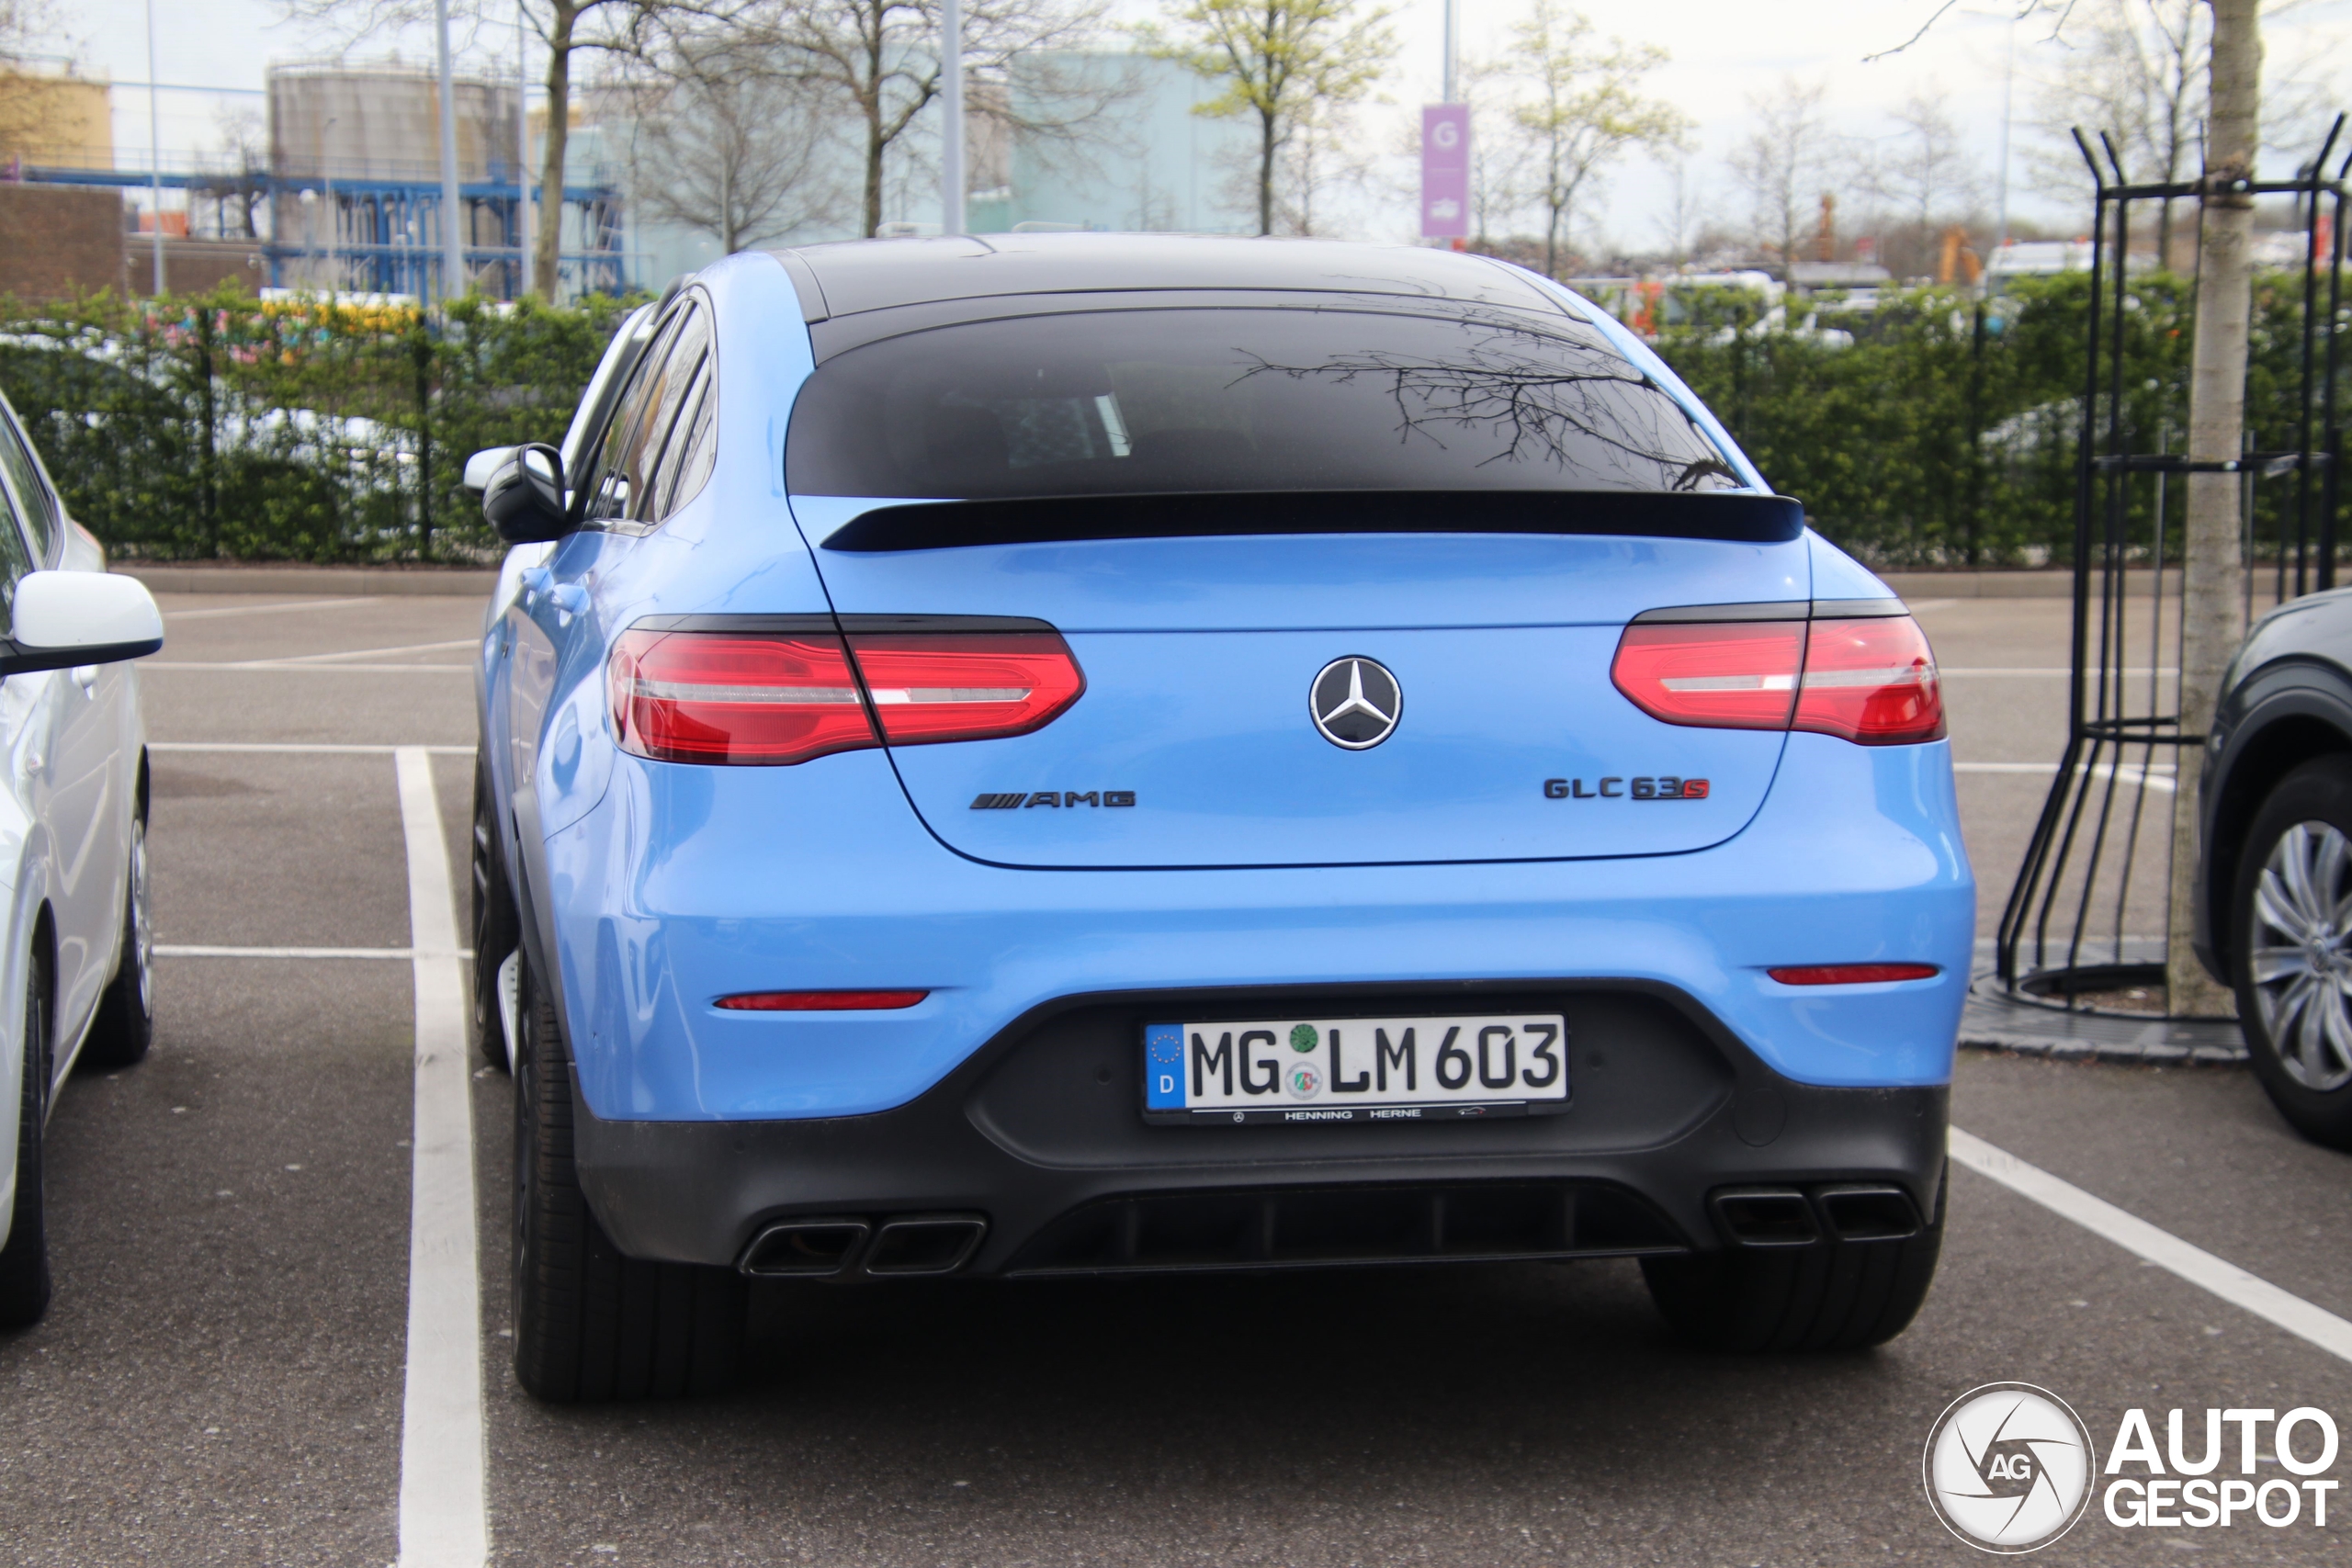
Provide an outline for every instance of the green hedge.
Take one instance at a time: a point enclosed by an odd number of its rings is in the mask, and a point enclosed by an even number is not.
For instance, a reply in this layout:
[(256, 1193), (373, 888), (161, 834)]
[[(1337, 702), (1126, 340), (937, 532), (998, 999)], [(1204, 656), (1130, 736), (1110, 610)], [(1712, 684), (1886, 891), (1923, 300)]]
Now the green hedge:
[[(1760, 293), (1691, 288), (1679, 297), (1690, 320), (1659, 334), (1658, 351), (1717, 412), (1778, 490), (1802, 499), (1821, 532), (1868, 559), (1886, 565), (2008, 565), (2070, 560), (2088, 296), (2086, 274), (2030, 280), (1986, 300), (1945, 288), (1883, 291), (1868, 311), (1829, 294), (1773, 321)], [(2123, 418), (2133, 451), (2184, 449), (2193, 281), (2153, 272), (2131, 276), (2124, 309)], [(2301, 279), (2282, 273), (2256, 280), (2247, 425), (2256, 450), (2298, 449)], [(2292, 477), (2257, 486), (2254, 533), (2257, 556), (2274, 553)], [(2142, 479), (2129, 494), (2129, 537), (2152, 541), (2155, 484)], [(2177, 558), (2181, 489), (2171, 482), (2166, 558)]]
[(469, 299), (438, 319), (410, 307), (258, 301), (240, 290), (147, 300), (100, 295), (72, 304), (0, 311), (0, 385), (29, 428), (74, 515), (119, 556), (165, 559), (216, 558), (322, 561), (494, 559), (498, 547), (459, 484), (465, 456), (485, 446), (558, 438), (628, 301), (596, 298), (573, 307), (499, 307)]
[[(148, 301), (101, 295), (66, 307), (0, 307), (0, 386), (30, 426), (75, 515), (120, 556), (335, 561), (490, 559), (498, 547), (458, 483), (465, 455), (486, 446), (557, 438), (628, 301), (600, 298), (561, 308), (459, 303), (443, 320), (408, 308), (271, 302), (225, 291)], [(1720, 414), (1779, 490), (1804, 500), (1816, 527), (1870, 560), (1887, 565), (2004, 565), (2069, 559), (2087, 280), (2080, 274), (2030, 281), (1984, 301), (1950, 289), (1883, 290), (1871, 310), (1828, 295), (1774, 316), (1761, 295), (1730, 288), (1682, 288), (1658, 349)], [(2130, 279), (2124, 413), (2138, 450), (2183, 442), (2191, 282), (2153, 273)], [(2256, 447), (2294, 448), (2300, 281), (2279, 274), (2258, 280), (2248, 412)], [(2291, 479), (2257, 489), (2256, 550), (2273, 538)], [(2132, 496), (2134, 536), (2148, 536), (2154, 488), (2143, 481)]]

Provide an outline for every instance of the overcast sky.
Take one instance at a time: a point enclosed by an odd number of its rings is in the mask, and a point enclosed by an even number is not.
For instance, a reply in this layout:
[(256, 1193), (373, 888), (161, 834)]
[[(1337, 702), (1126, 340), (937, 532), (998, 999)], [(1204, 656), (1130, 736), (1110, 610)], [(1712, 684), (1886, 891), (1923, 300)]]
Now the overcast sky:
[[(1900, 44), (1935, 9), (1938, 0), (1600, 0), (1584, 7), (1602, 31), (1668, 49), (1672, 62), (1653, 79), (1653, 90), (1693, 118), (1700, 149), (1689, 166), (1702, 188), (1732, 215), (1737, 204), (1722, 163), (1748, 130), (1750, 97), (1789, 76), (1826, 82), (1838, 127), (1853, 136), (1884, 135), (1887, 111), (1925, 85), (1945, 90), (1989, 186), (1996, 180), (2002, 124), (2004, 62), (2013, 28), (1999, 0), (1962, 0), (1919, 42), (1895, 57), (1864, 65), (1863, 56)], [(338, 39), (283, 20), (274, 0), (154, 0), (158, 81), (215, 91), (162, 93), (158, 123), (165, 156), (208, 150), (219, 142), (218, 115), (225, 106), (261, 106), (258, 95), (269, 62), (334, 53)], [(2335, 102), (2352, 104), (2352, 0), (2306, 0), (2267, 25), (2267, 51), (2274, 72), (2287, 64), (2330, 85)], [(1400, 0), (1394, 24), (1404, 45), (1382, 104), (1368, 109), (1367, 141), (1391, 146), (1418, 105), (1439, 96), (1442, 0)], [(148, 81), (144, 0), (75, 0), (71, 8), (82, 61), (121, 84)], [(1655, 244), (1660, 184), (1657, 169), (1637, 162), (1617, 171), (1600, 219), (1608, 235), (1634, 248)], [(2022, 152), (2035, 80), (2050, 71), (2064, 44), (2049, 41), (2047, 21), (2016, 24), (2015, 140)], [(1462, 0), (1464, 54), (1497, 54), (1524, 0)], [(150, 124), (144, 90), (118, 89), (114, 103), (118, 146), (144, 149)], [(1367, 237), (1397, 237), (1412, 219), (1410, 204), (1389, 212), (1375, 197), (1350, 214)], [(2064, 227), (2077, 215), (2025, 188), (2019, 159), (2013, 159), (2012, 210)], [(429, 32), (368, 39), (351, 52), (374, 58), (396, 51), (422, 64), (433, 57)], [(496, 70), (514, 72), (511, 0), (489, 0)], [(1148, 15), (1148, 0), (1121, 0), (1121, 15)], [(465, 59), (475, 69), (493, 63), (486, 51)]]

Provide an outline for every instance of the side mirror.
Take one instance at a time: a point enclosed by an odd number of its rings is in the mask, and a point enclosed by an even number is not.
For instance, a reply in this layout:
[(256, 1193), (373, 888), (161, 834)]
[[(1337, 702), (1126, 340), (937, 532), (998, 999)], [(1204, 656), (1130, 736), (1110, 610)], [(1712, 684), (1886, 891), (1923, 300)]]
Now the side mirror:
[(461, 481), (462, 488), (478, 499), (482, 496), (490, 481), (499, 468), (510, 459), (515, 450), (514, 446), (500, 446), (477, 451), (468, 458)]
[(131, 660), (159, 651), (164, 639), (162, 617), (146, 587), (133, 577), (97, 572), (44, 570), (28, 573), (16, 584), (9, 638), (0, 641), (0, 676)]
[(566, 503), (562, 458), (557, 448), (544, 444), (531, 444), (514, 448), (511, 457), (496, 469), (484, 490), (483, 514), (501, 537), (512, 545), (557, 539), (575, 529)]

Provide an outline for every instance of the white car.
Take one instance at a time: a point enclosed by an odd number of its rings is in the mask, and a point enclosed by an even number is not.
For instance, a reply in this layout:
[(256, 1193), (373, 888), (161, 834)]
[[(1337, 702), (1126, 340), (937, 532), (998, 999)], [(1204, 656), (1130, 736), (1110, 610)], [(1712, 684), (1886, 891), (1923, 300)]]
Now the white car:
[(0, 1082), (12, 1089), (12, 1108), (0, 1108), (0, 1330), (23, 1327), (41, 1316), (51, 1293), (43, 1202), (43, 1127), (58, 1089), (77, 1062), (120, 1067), (143, 1058), (153, 1034), (152, 943), (145, 845), (149, 780), (136, 678), (127, 662), (162, 647), (163, 621), (151, 596), (136, 579), (107, 573), (103, 547), (69, 517), (13, 412), (0, 402)]

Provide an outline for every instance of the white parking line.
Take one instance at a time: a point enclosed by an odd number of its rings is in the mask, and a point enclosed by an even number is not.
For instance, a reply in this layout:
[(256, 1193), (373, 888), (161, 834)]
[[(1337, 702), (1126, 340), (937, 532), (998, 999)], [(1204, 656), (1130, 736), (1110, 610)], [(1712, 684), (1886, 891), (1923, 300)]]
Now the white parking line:
[(170, 621), (213, 618), (344, 607), (379, 602), (376, 597), (355, 597), (300, 602), (293, 602), (251, 606), (232, 606), (168, 612), (164, 615), (164, 620)]
[[(160, 957), (206, 957), (277, 959), (384, 959), (411, 960), (421, 957), (444, 957), (451, 954), (429, 953), (411, 947), (286, 947), (186, 944), (157, 944), (153, 952)], [(454, 956), (464, 959), (473, 956), (470, 949), (458, 949)]]
[[(2163, 793), (2176, 792), (2175, 767), (2166, 763), (2146, 768), (2133, 763), (2118, 764), (2103, 763), (2088, 771), (2097, 778), (2113, 774), (2128, 784), (2144, 783), (2148, 788)], [(1954, 774), (2022, 775), (2052, 776), (2058, 771), (2056, 762), (1956, 762), (1952, 764)]]
[(417, 751), (431, 755), (472, 755), (475, 750), (472, 746), (444, 745), (398, 746), (390, 744), (268, 742), (150, 742), (147, 749), (152, 752), (365, 755), (394, 755), (402, 751)]
[(2287, 1292), (1954, 1126), (1949, 1131), (1950, 1157), (2136, 1255), (2334, 1355), (2352, 1362), (2352, 1323)]
[(412, 1239), (399, 1517), (400, 1568), (481, 1568), (489, 1551), (485, 1499), (481, 1338), (469, 1043), (450, 872), (429, 752), (404, 746), (394, 752), (409, 879), (415, 1023)]
[(426, 651), (439, 651), (453, 649), (469, 649), (480, 645), (481, 639), (477, 637), (411, 645), (403, 645), (306, 655), (289, 655), (281, 660), (258, 661), (265, 664), (298, 664), (319, 663)]
[(222, 661), (175, 661), (147, 660), (140, 661), (141, 669), (175, 671), (277, 671), (399, 673), (429, 672), (469, 672), (475, 668), (471, 664), (306, 663), (277, 660)]

